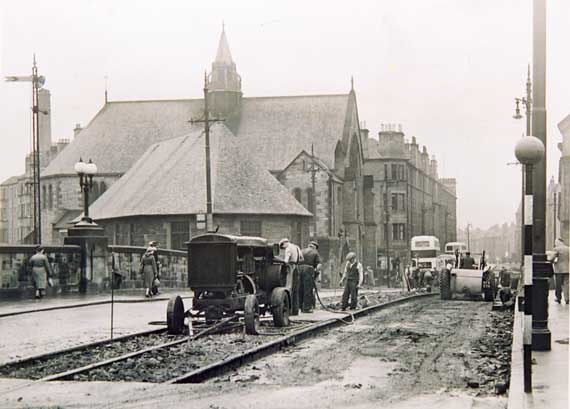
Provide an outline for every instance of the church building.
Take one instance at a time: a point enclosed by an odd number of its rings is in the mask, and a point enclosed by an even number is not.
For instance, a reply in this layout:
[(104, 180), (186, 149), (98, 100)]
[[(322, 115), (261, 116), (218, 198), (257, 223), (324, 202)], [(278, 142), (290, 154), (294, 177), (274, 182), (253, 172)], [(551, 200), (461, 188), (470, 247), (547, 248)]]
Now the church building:
[[(357, 252), (365, 264), (375, 265), (376, 254), (375, 245), (376, 235), (374, 217), (364, 212), (373, 212), (373, 205), (365, 205), (365, 199), (373, 201), (372, 186), (364, 187), (363, 182), (365, 132), (360, 130), (356, 96), (353, 86), (347, 93), (321, 95), (244, 97), (241, 78), (231, 54), (225, 31), (222, 31), (215, 60), (206, 79), (209, 116), (225, 120), (211, 125), (212, 187), (214, 225), (224, 233), (262, 236), (274, 241), (286, 236), (303, 247), (312, 239), (319, 240), (321, 255), (338, 267), (339, 260), (349, 248)], [(163, 247), (180, 248), (191, 236), (204, 233), (201, 215), (206, 212), (205, 171), (203, 124), (189, 123), (190, 118), (203, 118), (204, 99), (195, 99), (131, 101), (108, 101), (91, 121), (43, 172), (42, 184), (54, 186), (53, 191), (58, 193), (53, 208), (43, 214), (43, 237), (53, 243), (61, 242), (68, 224), (81, 208), (81, 194), (73, 165), (81, 158), (92, 159), (98, 166), (96, 199), (90, 208), (90, 216), (103, 227), (112, 244), (143, 246), (148, 240), (158, 240)]]

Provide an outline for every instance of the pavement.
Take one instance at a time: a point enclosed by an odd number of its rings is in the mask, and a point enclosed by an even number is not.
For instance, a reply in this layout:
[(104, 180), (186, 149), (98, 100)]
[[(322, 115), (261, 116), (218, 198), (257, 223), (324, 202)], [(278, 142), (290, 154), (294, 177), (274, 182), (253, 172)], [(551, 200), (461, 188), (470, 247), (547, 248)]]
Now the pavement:
[(513, 332), (513, 340), (510, 389), (508, 403), (508, 409), (568, 409), (569, 405), (569, 329), (569, 305), (555, 303), (554, 291), (550, 291), (548, 302), (548, 327), (551, 332), (551, 351), (532, 351), (533, 360), (532, 371), (532, 393), (524, 393), (523, 362), (523, 321), (524, 313), (516, 308)]

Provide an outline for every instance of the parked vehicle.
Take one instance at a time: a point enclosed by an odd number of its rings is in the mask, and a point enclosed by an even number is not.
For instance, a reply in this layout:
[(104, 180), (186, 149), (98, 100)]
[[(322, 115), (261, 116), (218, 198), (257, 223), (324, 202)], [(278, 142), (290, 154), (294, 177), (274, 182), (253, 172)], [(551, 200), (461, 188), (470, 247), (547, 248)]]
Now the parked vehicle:
[(257, 237), (235, 236), (210, 233), (192, 238), (188, 244), (188, 285), (194, 293), (192, 311), (185, 311), (181, 297), (175, 296), (169, 302), (167, 308), (167, 325), (169, 333), (179, 333), (183, 331), (185, 318), (192, 319), (204, 317), (208, 324), (243, 312), (243, 316), (246, 332), (250, 334), (258, 334), (259, 317), (268, 312), (272, 314), (274, 323), (277, 327), (288, 326), (291, 301), (290, 285), (291, 275), (289, 267), (277, 258), (278, 246), (271, 244), (264, 238)]

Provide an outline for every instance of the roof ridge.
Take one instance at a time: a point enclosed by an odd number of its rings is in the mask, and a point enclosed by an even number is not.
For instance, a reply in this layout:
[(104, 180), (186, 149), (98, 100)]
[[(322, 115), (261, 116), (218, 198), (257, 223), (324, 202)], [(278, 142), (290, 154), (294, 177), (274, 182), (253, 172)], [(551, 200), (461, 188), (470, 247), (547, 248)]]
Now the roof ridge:
[(195, 101), (203, 101), (203, 98), (174, 98), (170, 99), (162, 99), (140, 100), (122, 100), (108, 101), (107, 104), (113, 104), (132, 103), (136, 103), (157, 102), (174, 102)]
[(345, 94), (319, 94), (297, 95), (293, 95), (271, 96), (267, 96), (249, 97), (245, 97), (243, 98), (244, 100), (249, 99), (247, 100), (258, 99), (266, 99), (287, 98), (301, 98), (322, 97), (349, 97), (349, 93)]

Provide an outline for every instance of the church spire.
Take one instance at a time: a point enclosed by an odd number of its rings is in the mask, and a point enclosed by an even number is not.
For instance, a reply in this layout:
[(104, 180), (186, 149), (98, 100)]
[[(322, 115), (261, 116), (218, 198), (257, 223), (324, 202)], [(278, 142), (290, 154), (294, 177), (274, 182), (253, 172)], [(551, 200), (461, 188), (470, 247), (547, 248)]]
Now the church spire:
[(212, 64), (212, 70), (210, 74), (208, 88), (211, 90), (217, 90), (241, 92), (241, 78), (237, 72), (236, 65), (232, 58), (225, 31), (225, 27), (223, 25), (215, 60)]
[(241, 78), (237, 72), (236, 65), (232, 58), (225, 31), (225, 25), (223, 25), (215, 60), (212, 64), (212, 69), (207, 79), (208, 101), (211, 112), (215, 115), (226, 119), (226, 125), (232, 130), (232, 118), (239, 118), (239, 114), (241, 110), (241, 101), (242, 97), (241, 84)]
[(215, 62), (217, 63), (230, 65), (233, 64), (233, 61), (225, 32), (225, 24), (222, 25), (222, 31), (219, 42)]

